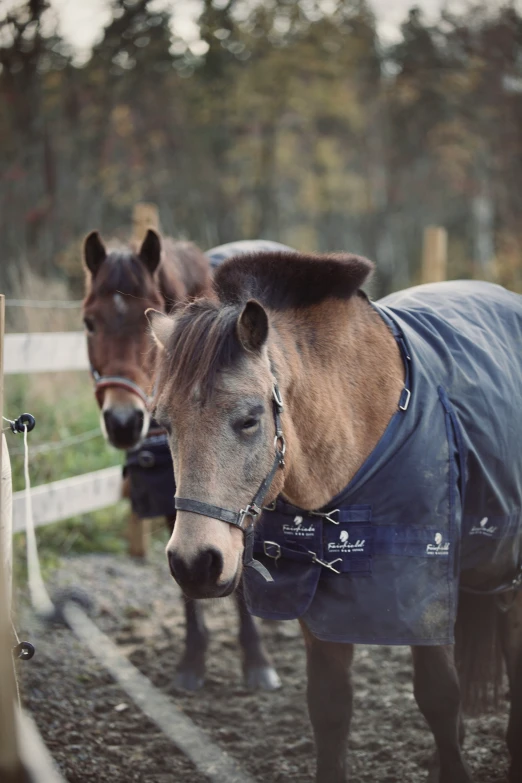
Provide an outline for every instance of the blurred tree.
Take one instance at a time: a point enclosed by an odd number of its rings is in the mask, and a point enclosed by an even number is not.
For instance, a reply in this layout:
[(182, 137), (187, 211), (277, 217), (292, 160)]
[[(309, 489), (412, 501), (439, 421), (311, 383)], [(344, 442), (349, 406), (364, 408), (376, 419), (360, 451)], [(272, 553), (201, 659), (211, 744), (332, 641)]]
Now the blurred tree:
[(377, 36), (375, 19), (366, 0), (251, 0), (203, 0), (198, 25), (200, 41), (184, 42), (168, 11), (158, 11), (154, 0), (111, 0), (112, 17), (86, 63), (75, 66), (46, 0), (23, 0), (0, 21), (0, 224), (7, 263), (0, 264), (0, 286), (5, 289), (25, 262), (39, 274), (64, 274), (82, 287), (77, 244), (91, 227), (123, 238), (133, 205), (138, 199), (157, 203), (164, 231), (189, 237), (205, 246), (243, 237), (268, 236), (308, 250), (351, 249), (378, 260), (377, 293), (417, 280), (422, 232), (429, 223), (445, 224), (450, 236), (450, 274), (491, 276), (495, 256), (497, 277), (520, 286), (520, 227), (522, 156), (522, 20), (512, 3), (495, 10), (477, 4), (461, 14), (443, 13), (437, 23), (428, 24), (419, 9), (413, 7), (402, 25), (400, 42), (385, 51)]

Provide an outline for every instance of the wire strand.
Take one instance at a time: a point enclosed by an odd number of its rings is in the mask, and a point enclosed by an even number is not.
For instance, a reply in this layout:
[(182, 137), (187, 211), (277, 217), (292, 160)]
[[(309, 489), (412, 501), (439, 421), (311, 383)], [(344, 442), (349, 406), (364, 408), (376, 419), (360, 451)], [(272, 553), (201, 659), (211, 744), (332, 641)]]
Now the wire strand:
[(83, 302), (82, 300), (37, 300), (15, 299), (5, 299), (5, 307), (25, 307), (47, 309), (45, 308), (54, 309), (58, 308), (63, 309), (75, 309), (81, 307)]
[[(33, 455), (46, 453), (86, 442), (97, 437), (101, 437), (102, 433), (98, 426), (97, 428), (75, 435), (69, 437), (60, 441), (53, 442), (37, 445), (32, 447), (31, 451)], [(25, 453), (24, 447), (16, 449), (11, 449), (9, 453), (13, 456), (19, 456)]]

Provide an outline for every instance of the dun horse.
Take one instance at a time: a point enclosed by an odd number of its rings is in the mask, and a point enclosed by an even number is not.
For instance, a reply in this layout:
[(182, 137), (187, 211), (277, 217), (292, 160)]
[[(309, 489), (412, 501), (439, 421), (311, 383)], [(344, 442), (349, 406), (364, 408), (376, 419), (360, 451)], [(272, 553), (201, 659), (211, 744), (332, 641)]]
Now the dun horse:
[(250, 610), (261, 617), (300, 618), (308, 660), (308, 706), (316, 741), (318, 782), (346, 782), (346, 746), (352, 714), (351, 666), (354, 642), (412, 646), (414, 696), (435, 737), (436, 751), (430, 778), (441, 783), (469, 783), (472, 777), (463, 755), (462, 700), (499, 687), (498, 651), (502, 649), (510, 682), (511, 706), (507, 739), (511, 756), (510, 783), (522, 781), (522, 627), (521, 542), (522, 459), (519, 405), (522, 393), (522, 298), (486, 283), (445, 283), (411, 289), (373, 304), (360, 290), (372, 268), (370, 261), (350, 255), (326, 256), (262, 254), (231, 259), (220, 266), (213, 281), (218, 300), (201, 299), (177, 309), (171, 317), (151, 312), (148, 317), (160, 350), (156, 418), (168, 429), (177, 483), (177, 522), (167, 550), (171, 573), (187, 595), (197, 598), (225, 596), (235, 589), (243, 573)]
[[(172, 530), (175, 514), (173, 499), (175, 489), (170, 456), (164, 435), (150, 418), (147, 402), (152, 391), (155, 353), (151, 347), (145, 311), (149, 306), (167, 312), (180, 301), (211, 293), (211, 276), (208, 258), (192, 243), (161, 239), (150, 229), (141, 246), (107, 251), (97, 232), (90, 233), (85, 241), (84, 258), (87, 274), (83, 315), (92, 375), (95, 381), (95, 395), (101, 411), (101, 426), (109, 442), (117, 448), (126, 449), (132, 508), (145, 516), (165, 515)], [(242, 595), (238, 591), (237, 600), (240, 624), (239, 636), (243, 654), (243, 671), (247, 687), (270, 689), (279, 688), (279, 679), (265, 652), (253, 619), (246, 609)], [(188, 598), (185, 602), (186, 618), (185, 650), (178, 665), (176, 684), (184, 689), (193, 690), (202, 686), (204, 674), (207, 633), (200, 604)]]

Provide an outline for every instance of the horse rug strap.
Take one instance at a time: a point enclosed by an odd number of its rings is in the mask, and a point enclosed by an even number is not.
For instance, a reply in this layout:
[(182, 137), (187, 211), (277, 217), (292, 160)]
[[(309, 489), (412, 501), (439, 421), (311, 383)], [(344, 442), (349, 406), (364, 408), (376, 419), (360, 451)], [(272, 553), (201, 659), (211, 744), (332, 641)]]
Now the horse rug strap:
[(399, 405), (379, 443), (346, 488), (323, 509), (310, 513), (279, 500), (274, 510), (265, 512), (256, 528), (254, 548), (257, 557), (273, 575), (273, 583), (262, 582), (252, 571), (245, 572), (245, 592), (249, 610), (257, 616), (279, 620), (300, 618), (319, 639), (342, 642), (378, 644), (437, 645), (453, 643), (459, 585), (484, 593), (516, 586), (522, 562), (522, 420), (519, 409), (522, 392), (522, 297), (490, 284), (470, 281), (422, 286), (394, 294), (373, 305), (392, 331), (403, 354), (406, 381)]

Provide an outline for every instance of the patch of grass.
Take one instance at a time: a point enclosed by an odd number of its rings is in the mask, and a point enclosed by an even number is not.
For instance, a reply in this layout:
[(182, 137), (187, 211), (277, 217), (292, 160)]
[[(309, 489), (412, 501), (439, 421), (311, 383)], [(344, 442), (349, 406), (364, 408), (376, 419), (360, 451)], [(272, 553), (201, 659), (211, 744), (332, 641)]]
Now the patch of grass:
[[(124, 454), (107, 445), (101, 433), (80, 444), (67, 445), (42, 453), (35, 452), (34, 448), (42, 444), (55, 443), (99, 427), (99, 413), (94, 397), (91, 381), (87, 373), (62, 373), (25, 376), (6, 376), (4, 414), (12, 419), (24, 412), (32, 413), (36, 420), (36, 427), (28, 436), (31, 485), (35, 486), (123, 463)], [(73, 553), (101, 552), (122, 553), (126, 551), (126, 521), (130, 512), (128, 501), (123, 501), (115, 506), (37, 529), (38, 546), (44, 574), (56, 567), (60, 557)], [(23, 462), (23, 436), (5, 432), (10, 456), (14, 491), (24, 489)], [(25, 534), (15, 536), (13, 553), (15, 577), (20, 585), (25, 584)]]
[[(55, 373), (26, 376), (6, 376), (5, 381), (5, 396), (4, 409), (8, 417), (14, 419), (23, 412), (30, 412), (36, 418), (36, 426), (28, 436), (31, 482), (34, 486), (123, 463), (124, 454), (107, 445), (99, 429), (99, 413), (94, 397), (91, 381), (87, 373)], [(24, 487), (23, 468), (23, 437), (6, 432), (11, 460), (14, 492)], [(42, 453), (31, 452), (33, 448), (42, 444), (51, 444), (96, 429), (99, 434), (82, 443)]]

